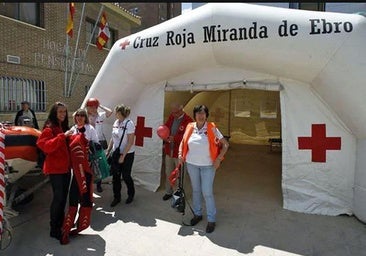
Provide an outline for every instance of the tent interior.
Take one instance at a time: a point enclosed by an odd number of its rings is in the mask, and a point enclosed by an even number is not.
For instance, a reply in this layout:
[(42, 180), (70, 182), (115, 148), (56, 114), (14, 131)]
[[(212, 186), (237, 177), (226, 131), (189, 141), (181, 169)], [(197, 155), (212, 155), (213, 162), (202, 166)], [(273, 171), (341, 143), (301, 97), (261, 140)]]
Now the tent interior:
[[(194, 106), (202, 104), (206, 105), (209, 110), (209, 116), (208, 120), (214, 122), (223, 135), (228, 139), (230, 146), (224, 161), (217, 174), (215, 181), (215, 194), (233, 194), (237, 195), (237, 200), (240, 200), (239, 193), (250, 194), (254, 197), (263, 201), (274, 200), (270, 203), (282, 206), (281, 189), (281, 147), (270, 147), (269, 139), (281, 139), (281, 117), (279, 92), (253, 89), (235, 89), (233, 90), (205, 91), (194, 91), (196, 92), (185, 91), (165, 92), (164, 107), (164, 120), (167, 120), (170, 111), (170, 107), (173, 102), (178, 102), (184, 106), (184, 111), (193, 118), (193, 110)], [(164, 185), (165, 174), (164, 165), (162, 165), (160, 190)], [(189, 190), (189, 178), (186, 176), (184, 188)], [(272, 191), (268, 194), (264, 191)]]
[(180, 102), (184, 105), (184, 109), (193, 119), (193, 109), (195, 105), (205, 104), (209, 110), (209, 120), (215, 123), (223, 135), (230, 138), (231, 142), (242, 144), (246, 144), (267, 145), (270, 138), (281, 138), (281, 121), (279, 91), (270, 91), (251, 89), (236, 89), (234, 90), (211, 91), (189, 92), (165, 92), (164, 120), (167, 120), (169, 113), (169, 107), (172, 102)]

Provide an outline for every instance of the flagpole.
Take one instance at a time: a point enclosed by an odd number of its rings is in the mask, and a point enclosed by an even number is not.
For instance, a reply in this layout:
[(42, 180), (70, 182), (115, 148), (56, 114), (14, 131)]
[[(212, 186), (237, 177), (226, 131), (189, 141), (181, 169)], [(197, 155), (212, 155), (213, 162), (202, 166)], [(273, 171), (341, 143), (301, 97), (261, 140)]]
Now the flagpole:
[[(102, 4), (96, 21), (92, 31), (91, 34), (89, 41), (86, 46), (82, 60), (83, 61), (85, 60), (88, 49), (90, 45), (95, 31), (101, 16), (102, 12), (104, 8), (104, 7)], [(74, 82), (76, 84), (77, 81), (79, 77), (80, 72), (78, 72)]]
[(85, 52), (87, 52), (88, 49), (90, 44), (91, 44), (92, 38), (96, 29), (96, 28), (98, 25), (98, 23), (102, 14), (103, 9), (104, 11), (104, 7), (102, 4), (97, 18), (97, 19), (93, 28), (93, 30), (91, 34), (91, 36), (89, 40), (89, 42), (86, 46)]
[[(66, 39), (65, 56), (65, 73), (64, 90), (64, 96), (67, 97), (67, 83), (68, 61), (68, 56), (69, 40), (67, 32), (66, 34)], [(68, 20), (69, 10), (69, 3), (66, 4), (67, 9), (66, 16), (66, 20)]]
[(77, 39), (75, 47), (74, 55), (73, 59), (71, 72), (70, 77), (68, 92), (67, 96), (69, 97), (71, 96), (72, 86), (72, 78), (75, 66), (75, 61), (78, 48), (78, 46), (80, 35), (82, 22), (84, 14), (85, 6), (85, 1), (83, 4), (82, 13), (80, 19), (80, 21), (79, 26)]

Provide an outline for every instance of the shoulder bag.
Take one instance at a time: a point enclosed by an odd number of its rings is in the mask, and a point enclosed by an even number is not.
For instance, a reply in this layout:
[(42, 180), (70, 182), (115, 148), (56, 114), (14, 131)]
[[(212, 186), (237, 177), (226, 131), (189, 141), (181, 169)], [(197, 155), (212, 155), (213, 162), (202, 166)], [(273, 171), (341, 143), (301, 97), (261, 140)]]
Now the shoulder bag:
[(113, 165), (117, 165), (121, 154), (120, 153), (120, 148), (122, 141), (124, 137), (125, 132), (127, 128), (127, 125), (129, 121), (128, 119), (127, 121), (124, 128), (123, 133), (118, 146), (109, 156), (107, 160), (108, 160), (108, 164)]

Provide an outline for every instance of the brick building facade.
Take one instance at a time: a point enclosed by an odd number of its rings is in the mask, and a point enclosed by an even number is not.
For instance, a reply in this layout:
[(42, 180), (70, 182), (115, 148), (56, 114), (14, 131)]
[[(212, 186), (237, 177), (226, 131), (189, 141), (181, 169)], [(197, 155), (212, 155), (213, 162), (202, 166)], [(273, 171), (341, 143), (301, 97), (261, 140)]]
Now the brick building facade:
[[(67, 40), (66, 31), (68, 3), (31, 3), (37, 6), (35, 10), (38, 21), (37, 25), (27, 23), (16, 17), (8, 17), (5, 12), (6, 8), (0, 11), (0, 26), (2, 33), (0, 40), (1, 47), (0, 52), (0, 121), (14, 121), (15, 114), (20, 108), (20, 101), (27, 100), (31, 102), (31, 106), (35, 111), (41, 127), (53, 102), (60, 101), (65, 102), (68, 106), (70, 114), (79, 107), (106, 57), (110, 47), (115, 41), (132, 33), (132, 29), (141, 25), (141, 18), (123, 8), (112, 3), (86, 3), (83, 13), (83, 3), (75, 3), (74, 26), (73, 37)], [(96, 21), (100, 22), (98, 17), (102, 6), (106, 14), (112, 37), (107, 47), (99, 51), (95, 45), (95, 36), (98, 32), (98, 26), (94, 31), (94, 42), (88, 44)], [(11, 4), (5, 3), (5, 7), (14, 8)], [(23, 11), (31, 10), (31, 8), (23, 6)], [(79, 20), (84, 12), (81, 27)], [(76, 68), (71, 75), (72, 65)], [(76, 52), (76, 58), (74, 63), (73, 57)], [(74, 82), (69, 82), (71, 76)], [(78, 36), (80, 26), (80, 36)]]
[(158, 24), (163, 22), (167, 20), (180, 15), (182, 10), (181, 6), (181, 2), (168, 2), (150, 3), (128, 2), (129, 3), (124, 2), (118, 4), (127, 10), (141, 17), (141, 26), (133, 28), (132, 31), (134, 33), (138, 32)]

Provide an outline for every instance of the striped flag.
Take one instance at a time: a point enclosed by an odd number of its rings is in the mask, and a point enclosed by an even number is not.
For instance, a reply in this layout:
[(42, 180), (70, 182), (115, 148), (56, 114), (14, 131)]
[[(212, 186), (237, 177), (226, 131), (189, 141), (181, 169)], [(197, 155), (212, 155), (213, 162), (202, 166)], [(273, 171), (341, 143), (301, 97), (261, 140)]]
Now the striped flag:
[(103, 11), (100, 23), (99, 32), (96, 43), (98, 49), (101, 50), (102, 50), (105, 45), (108, 41), (110, 37), (110, 33), (109, 28), (106, 17), (106, 13), (104, 12)]
[(69, 3), (68, 20), (66, 29), (66, 33), (72, 38), (73, 36), (73, 19), (75, 11), (75, 5), (72, 1), (72, 3)]
[(2, 239), (2, 235), (4, 231), (3, 222), (4, 224), (4, 208), (6, 199), (5, 192), (5, 135), (3, 131), (2, 127), (0, 127), (0, 243)]

